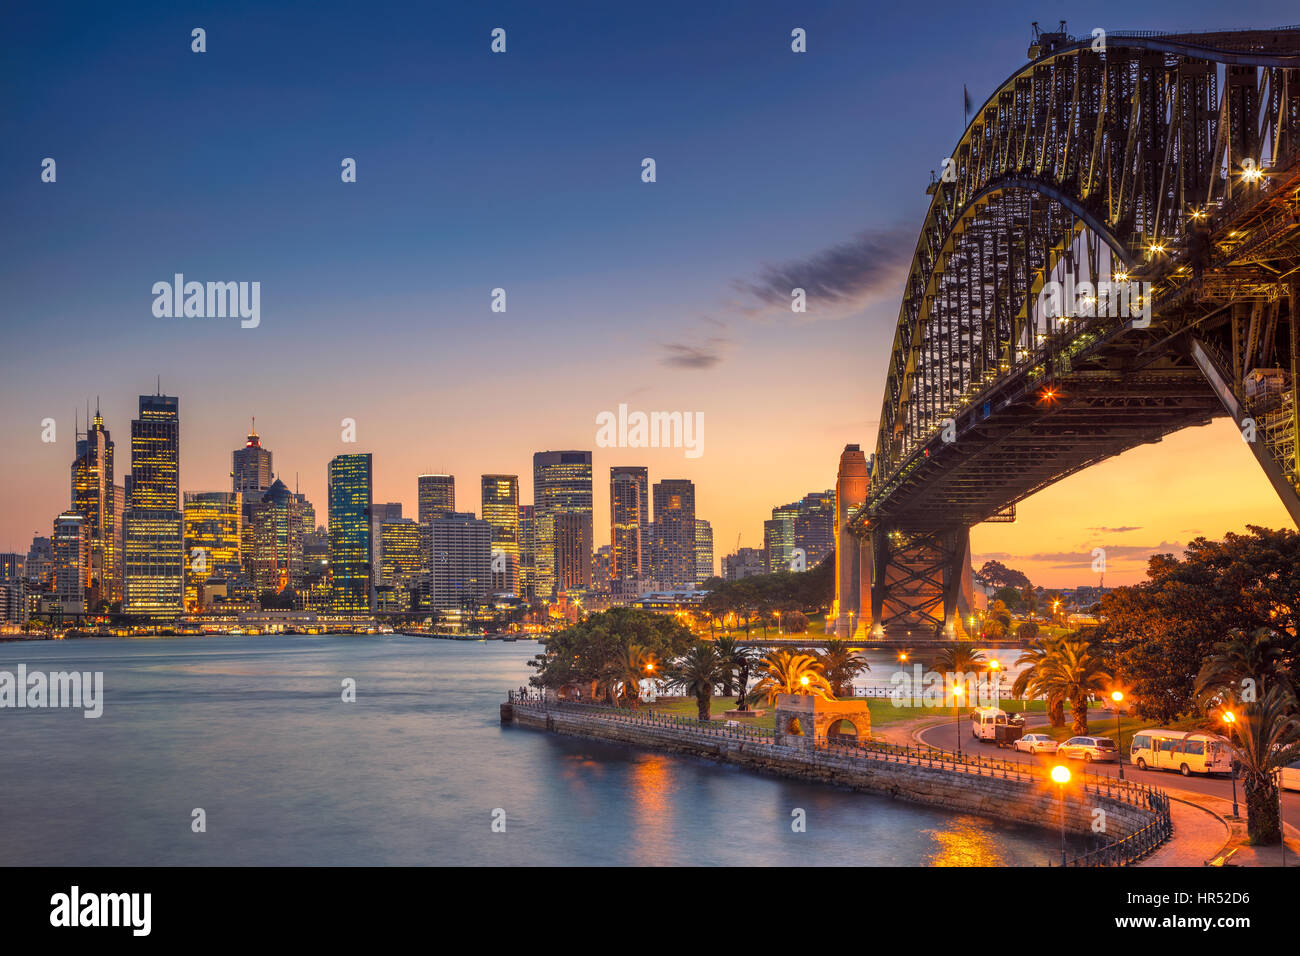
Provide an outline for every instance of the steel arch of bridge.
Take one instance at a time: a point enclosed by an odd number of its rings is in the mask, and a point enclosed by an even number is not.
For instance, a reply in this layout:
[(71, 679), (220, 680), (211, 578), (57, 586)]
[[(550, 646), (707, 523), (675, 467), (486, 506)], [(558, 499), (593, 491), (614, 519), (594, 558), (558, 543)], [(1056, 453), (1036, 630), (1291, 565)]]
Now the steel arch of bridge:
[[(931, 193), (900, 305), (868, 489), (851, 525), (867, 552), (859, 614), (868, 627), (962, 630), (969, 526), (1006, 515), (1016, 501), (1092, 463), (1225, 412), (1261, 432), (1251, 449), (1294, 517), (1300, 518), (1297, 478), (1296, 375), (1300, 346), (1291, 322), (1300, 285), (1300, 27), (1210, 34), (1108, 34), (1102, 47), (1060, 33), (1038, 37), (1031, 61), (1011, 75), (976, 112)], [(1121, 279), (1145, 284), (1149, 325), (1128, 314), (1047, 316), (1038, 303), (1047, 282), (1064, 277), (1092, 283)], [(1262, 400), (1249, 377), (1268, 371)], [(916, 553), (900, 553), (897, 542), (915, 539)]]

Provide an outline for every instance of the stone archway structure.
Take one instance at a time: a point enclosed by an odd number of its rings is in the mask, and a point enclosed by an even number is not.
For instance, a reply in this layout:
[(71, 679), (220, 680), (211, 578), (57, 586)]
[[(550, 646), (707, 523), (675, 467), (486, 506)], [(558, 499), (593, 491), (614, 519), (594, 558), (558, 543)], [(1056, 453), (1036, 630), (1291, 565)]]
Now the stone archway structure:
[[(810, 695), (782, 694), (777, 697), (774, 726), (775, 743), (784, 746), (799, 746), (812, 748), (818, 740), (825, 740), (831, 727), (841, 721), (851, 724), (857, 735), (857, 743), (869, 740), (871, 728), (870, 713), (865, 702), (854, 700), (830, 700)], [(853, 738), (844, 737), (845, 742)]]

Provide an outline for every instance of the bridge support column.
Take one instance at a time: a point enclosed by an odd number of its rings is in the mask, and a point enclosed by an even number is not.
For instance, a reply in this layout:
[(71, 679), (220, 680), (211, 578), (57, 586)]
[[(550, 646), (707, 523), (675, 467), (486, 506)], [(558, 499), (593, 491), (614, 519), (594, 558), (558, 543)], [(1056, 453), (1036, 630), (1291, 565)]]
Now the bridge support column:
[(870, 557), (868, 542), (851, 531), (850, 522), (866, 498), (869, 480), (865, 455), (858, 444), (847, 445), (841, 455), (836, 484), (835, 517), (836, 521), (835, 540), (835, 600), (831, 615), (835, 636), (846, 639), (860, 639), (870, 626), (872, 619), (869, 607), (864, 608), (863, 596), (869, 588), (870, 574)]
[(973, 586), (968, 528), (913, 530), (884, 526), (873, 530), (871, 537), (871, 603), (874, 638), (904, 642), (922, 639), (965, 639), (971, 636), (969, 626), (973, 605)]

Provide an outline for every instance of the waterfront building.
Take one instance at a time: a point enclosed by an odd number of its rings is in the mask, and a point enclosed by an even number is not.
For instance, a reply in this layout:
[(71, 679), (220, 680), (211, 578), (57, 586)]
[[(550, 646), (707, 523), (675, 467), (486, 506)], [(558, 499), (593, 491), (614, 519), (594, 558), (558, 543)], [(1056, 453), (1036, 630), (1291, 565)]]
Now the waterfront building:
[(366, 616), (372, 612), (372, 546), (370, 514), (373, 502), (372, 456), (368, 453), (339, 455), (331, 460), (328, 467), (329, 564), (332, 583), (332, 612), (337, 615)]
[(611, 577), (617, 580), (641, 579), (647, 572), (650, 541), (647, 532), (650, 517), (648, 469), (642, 466), (615, 466), (610, 471), (611, 538), (612, 560)]
[(591, 513), (562, 511), (553, 516), (555, 544), (555, 569), (557, 593), (586, 591), (592, 584), (593, 526)]
[(429, 524), (431, 548), (431, 564), (427, 576), (427, 598), (429, 607), (435, 610), (474, 609), (485, 602), (490, 592), (491, 574), (492, 526), (472, 513), (454, 512), (447, 516), (434, 518)]
[(399, 502), (376, 503), (372, 505), (371, 520), (371, 536), (373, 553), (372, 560), (373, 584), (376, 589), (376, 601), (378, 597), (378, 586), (382, 583), (383, 551), (382, 525), (387, 522), (394, 522), (403, 520), (403, 505)]
[(421, 526), (414, 519), (399, 519), (382, 523), (380, 530), (382, 562), (377, 602), (378, 610), (389, 613), (403, 613), (413, 610), (413, 595), (416, 591), (423, 567), (423, 553), (421, 545)]
[(654, 531), (650, 576), (662, 590), (693, 588), (696, 582), (696, 535), (695, 490), (694, 483), (686, 479), (665, 479), (653, 485)]
[(203, 605), (202, 590), (210, 579), (225, 579), (240, 573), (242, 552), (242, 500), (239, 494), (233, 492), (185, 492), (183, 498), (183, 521), (186, 562), (184, 604), (188, 613), (196, 613)]
[(89, 538), (86, 518), (76, 511), (69, 511), (57, 516), (53, 526), (52, 543), (54, 562), (54, 599), (64, 614), (80, 614), (86, 611), (86, 589), (89, 572)]
[(713, 530), (710, 522), (706, 520), (697, 518), (695, 522), (695, 564), (696, 584), (702, 584), (714, 576)]
[[(533, 457), (536, 554), (536, 598), (548, 601), (554, 598), (559, 590), (584, 589), (590, 585), (591, 545), (594, 533), (593, 516), (592, 456), (590, 451), (568, 450), (537, 452)], [(558, 520), (563, 515), (576, 515), (566, 523), (568, 552), (562, 560), (559, 555)], [(585, 558), (574, 551), (582, 541), (586, 542)], [(560, 560), (568, 562), (561, 568)]]
[(519, 484), (517, 475), (489, 474), (481, 478), (481, 517), (491, 525), (493, 561), (491, 589), (493, 593), (519, 593)]
[(131, 422), (131, 475), (129, 501), (125, 521), (123, 555), (124, 612), (156, 620), (175, 620), (184, 610), (184, 539), (179, 476), (179, 399), (174, 396), (157, 395), (139, 397), (139, 417)]
[(93, 610), (100, 602), (113, 603), (120, 600), (120, 576), (117, 525), (119, 519), (114, 494), (114, 445), (97, 405), (93, 422), (88, 423), (86, 432), (76, 434), (75, 455), (71, 468), (71, 510), (84, 516), (89, 550), (88, 558), (87, 607)]

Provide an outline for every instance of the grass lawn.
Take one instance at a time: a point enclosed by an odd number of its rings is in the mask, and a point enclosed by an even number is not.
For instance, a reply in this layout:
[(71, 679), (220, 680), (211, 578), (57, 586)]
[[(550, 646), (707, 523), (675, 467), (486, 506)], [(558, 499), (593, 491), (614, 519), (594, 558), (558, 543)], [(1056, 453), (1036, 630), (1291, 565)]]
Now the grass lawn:
[[(873, 728), (898, 722), (921, 718), (954, 719), (951, 708), (937, 707), (897, 707), (888, 698), (869, 698), (866, 702), (871, 718)], [(647, 707), (653, 712), (687, 717), (695, 719), (699, 716), (695, 698), (663, 698)], [(735, 709), (736, 698), (714, 696), (711, 701), (712, 720), (725, 720), (724, 711)], [(746, 719), (749, 725), (769, 730), (774, 728), (774, 707), (761, 703), (750, 708), (765, 710), (766, 714), (760, 718)], [(1030, 701), (1029, 711), (1042, 711), (1044, 706), (1042, 701)], [(968, 720), (969, 708), (962, 708), (961, 720)]]

